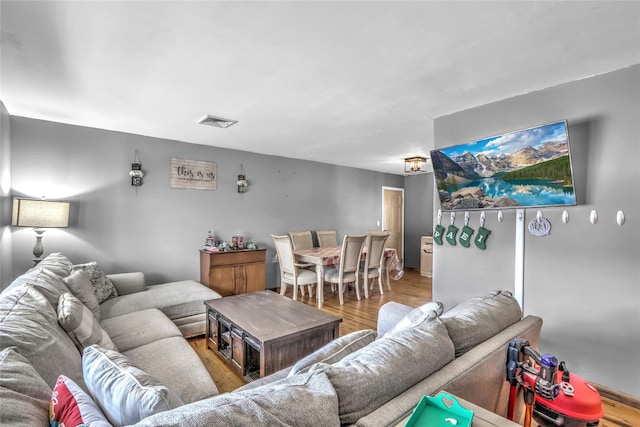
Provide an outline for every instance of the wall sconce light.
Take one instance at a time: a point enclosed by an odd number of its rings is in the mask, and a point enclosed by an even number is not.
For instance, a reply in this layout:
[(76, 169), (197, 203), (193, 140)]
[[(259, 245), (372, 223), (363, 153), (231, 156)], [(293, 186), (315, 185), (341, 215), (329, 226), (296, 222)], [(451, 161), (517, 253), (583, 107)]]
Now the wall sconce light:
[(70, 202), (59, 202), (40, 200), (35, 200), (14, 198), (12, 216), (12, 225), (20, 227), (33, 227), (36, 234), (36, 243), (33, 250), (33, 256), (34, 266), (41, 262), (44, 251), (42, 241), (42, 234), (46, 231), (42, 228), (64, 228), (68, 227)]
[(427, 158), (419, 156), (407, 158), (405, 160), (405, 174), (413, 174), (426, 173)]
[(142, 186), (142, 179), (144, 175), (141, 169), (141, 163), (138, 156), (137, 149), (134, 156), (134, 163), (132, 163), (132, 168), (128, 175), (131, 177), (131, 186)]
[(244, 193), (247, 191), (248, 183), (246, 179), (245, 178), (245, 174), (244, 169), (242, 163), (241, 165), (241, 172), (238, 176), (237, 181), (237, 192), (240, 193)]

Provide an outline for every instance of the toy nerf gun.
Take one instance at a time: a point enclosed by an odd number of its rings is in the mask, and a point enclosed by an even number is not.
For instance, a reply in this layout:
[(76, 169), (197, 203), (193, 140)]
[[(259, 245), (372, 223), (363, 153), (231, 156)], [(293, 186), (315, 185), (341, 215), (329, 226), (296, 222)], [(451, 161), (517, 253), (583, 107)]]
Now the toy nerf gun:
[(569, 372), (564, 361), (559, 363), (554, 355), (548, 353), (541, 355), (530, 346), (528, 341), (520, 338), (516, 338), (510, 341), (507, 353), (507, 380), (510, 384), (509, 404), (507, 418), (513, 420), (518, 385), (524, 389), (525, 415), (524, 427), (530, 427), (532, 418), (542, 426), (593, 427), (598, 425), (600, 418), (605, 414), (599, 393), (594, 387), (576, 375)]

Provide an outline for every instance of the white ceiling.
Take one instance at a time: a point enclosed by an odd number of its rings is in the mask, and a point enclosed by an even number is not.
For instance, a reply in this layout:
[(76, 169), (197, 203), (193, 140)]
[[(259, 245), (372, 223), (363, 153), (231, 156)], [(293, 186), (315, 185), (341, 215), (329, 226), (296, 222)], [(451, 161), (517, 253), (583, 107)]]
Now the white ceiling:
[[(433, 146), (433, 118), (502, 99), (640, 63), (640, 2), (595, 1), (492, 2), (480, 1), (365, 2), (186, 1), (0, 1), (1, 29), (0, 97), (10, 114), (234, 149), (402, 174), (404, 157), (427, 154)], [(237, 125), (223, 129), (196, 124), (207, 113), (238, 120)]]

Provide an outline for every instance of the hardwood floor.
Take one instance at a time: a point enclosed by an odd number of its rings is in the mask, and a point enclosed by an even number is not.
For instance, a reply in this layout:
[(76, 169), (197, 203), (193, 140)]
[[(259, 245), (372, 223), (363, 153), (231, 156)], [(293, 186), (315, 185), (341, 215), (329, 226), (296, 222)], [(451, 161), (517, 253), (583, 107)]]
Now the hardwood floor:
[[(340, 326), (340, 336), (362, 329), (376, 329), (378, 309), (387, 302), (393, 301), (413, 306), (417, 306), (432, 300), (432, 284), (431, 279), (420, 276), (418, 271), (406, 269), (404, 276), (399, 280), (391, 282), (392, 290), (385, 289), (384, 295), (380, 295), (377, 284), (370, 293), (370, 298), (357, 301), (354, 290), (347, 291), (344, 298), (344, 305), (340, 306), (337, 294), (332, 294), (327, 284), (325, 288), (325, 299), (322, 310), (344, 319)], [(206, 342), (204, 337), (199, 337), (188, 340), (202, 360), (221, 393), (233, 391), (244, 384), (243, 380), (229, 369), (214, 353), (206, 348)], [(640, 426), (640, 406), (635, 408), (607, 397), (603, 396), (603, 404), (605, 408), (605, 414), (599, 425), (601, 427), (635, 427)], [(315, 298), (309, 298), (308, 293), (304, 297), (299, 297), (299, 301), (313, 306), (317, 304)], [(291, 297), (291, 290), (286, 294)]]

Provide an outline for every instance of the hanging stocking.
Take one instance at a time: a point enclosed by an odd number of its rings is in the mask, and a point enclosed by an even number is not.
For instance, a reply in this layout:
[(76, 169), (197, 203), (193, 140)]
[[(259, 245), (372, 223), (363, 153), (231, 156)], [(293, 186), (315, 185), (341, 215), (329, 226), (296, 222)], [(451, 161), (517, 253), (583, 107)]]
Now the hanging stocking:
[(436, 225), (433, 237), (434, 242), (438, 244), (438, 245), (442, 245), (443, 243), (442, 238), (445, 231), (445, 229), (442, 225), (438, 224), (439, 225)]
[(478, 228), (478, 233), (474, 241), (475, 244), (479, 249), (484, 250), (486, 249), (486, 240), (491, 233), (491, 231), (482, 227)]
[(459, 229), (455, 226), (454, 225), (450, 225), (447, 229), (446, 235), (446, 239), (449, 244), (453, 246), (457, 245), (456, 244), (456, 236)]
[(470, 247), (471, 237), (473, 235), (474, 231), (473, 229), (465, 225), (462, 230), (459, 239), (460, 244), (464, 247), (466, 248)]

